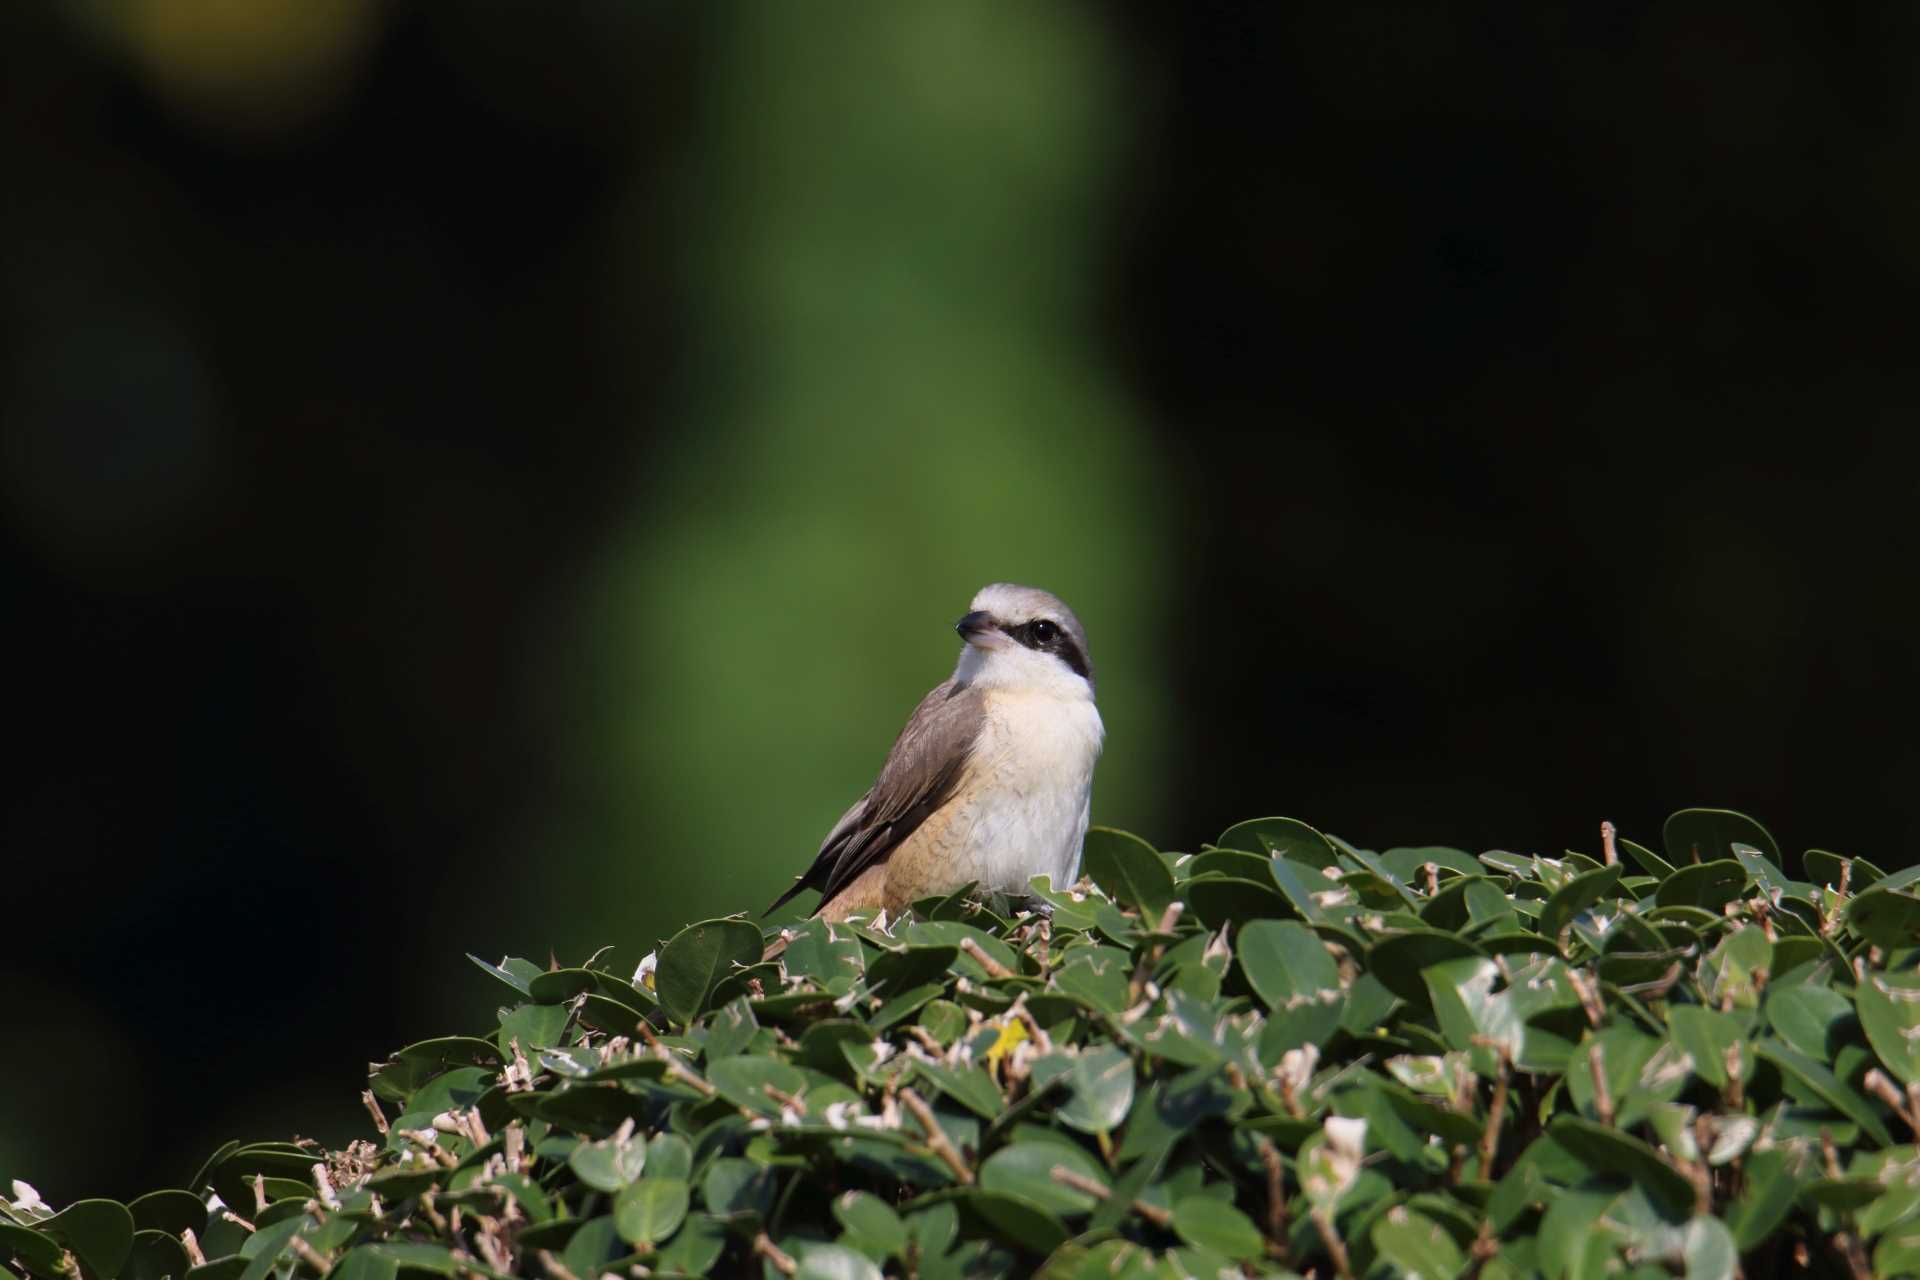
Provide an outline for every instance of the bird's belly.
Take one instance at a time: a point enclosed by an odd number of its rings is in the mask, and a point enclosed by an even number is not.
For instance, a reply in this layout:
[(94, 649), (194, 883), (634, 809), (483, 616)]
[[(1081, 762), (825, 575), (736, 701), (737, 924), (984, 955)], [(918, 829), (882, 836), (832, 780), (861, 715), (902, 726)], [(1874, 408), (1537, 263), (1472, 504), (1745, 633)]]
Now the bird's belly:
[(1077, 878), (1079, 856), (1089, 817), (1089, 790), (1083, 787), (1072, 793), (1051, 796), (1009, 791), (980, 795), (963, 857), (983, 889), (1014, 894), (1028, 894), (1031, 877), (1047, 874), (1055, 887), (1064, 887)]
[(964, 841), (956, 859), (984, 889), (1014, 894), (1027, 894), (1032, 876), (1047, 875), (1058, 889), (1076, 880), (1082, 844), (1089, 819), (1092, 777), (1104, 733), (1093, 703), (1037, 699), (994, 699), (985, 732), (976, 749), (973, 772), (978, 781), (967, 800), (968, 811), (957, 825)]

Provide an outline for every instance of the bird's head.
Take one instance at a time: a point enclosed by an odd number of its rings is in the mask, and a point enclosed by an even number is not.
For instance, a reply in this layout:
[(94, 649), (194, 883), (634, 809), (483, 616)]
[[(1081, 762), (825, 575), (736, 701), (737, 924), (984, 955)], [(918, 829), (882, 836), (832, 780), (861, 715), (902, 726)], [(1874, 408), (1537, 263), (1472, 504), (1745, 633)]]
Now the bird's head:
[(981, 589), (972, 600), (969, 612), (955, 625), (965, 642), (954, 677), (963, 685), (1012, 691), (1052, 693), (1061, 696), (1092, 698), (1093, 674), (1085, 632), (1074, 612), (1047, 590), (997, 582)]

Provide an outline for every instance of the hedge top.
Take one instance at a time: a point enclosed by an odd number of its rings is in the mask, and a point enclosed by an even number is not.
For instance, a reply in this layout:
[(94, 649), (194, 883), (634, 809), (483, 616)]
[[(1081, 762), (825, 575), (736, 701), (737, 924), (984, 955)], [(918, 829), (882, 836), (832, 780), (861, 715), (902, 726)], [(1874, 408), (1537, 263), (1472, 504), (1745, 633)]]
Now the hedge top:
[(1800, 1268), (1858, 1277), (1920, 1271), (1920, 868), (1889, 874), (1861, 859), (1808, 850), (1792, 876), (1764, 827), (1731, 811), (1694, 809), (1669, 819), (1658, 852), (1604, 830), (1599, 850), (1553, 858), (1432, 847), (1366, 851), (1283, 817), (1240, 823), (1194, 855), (1163, 853), (1117, 830), (1090, 832), (1080, 886), (1033, 885), (1037, 903), (930, 899), (907, 922), (790, 926), (784, 956), (765, 962), (763, 930), (740, 917), (701, 922), (669, 939), (637, 986), (596, 958), (575, 969), (476, 961), (509, 995), (489, 1033), (423, 1041), (374, 1066), (368, 1139), (330, 1153), (309, 1142), (228, 1143), (178, 1190), (51, 1209), (23, 1182), (0, 1208), (0, 1280), (245, 1280), (724, 1275), (835, 1277), (1342, 1275), (1730, 1276)]

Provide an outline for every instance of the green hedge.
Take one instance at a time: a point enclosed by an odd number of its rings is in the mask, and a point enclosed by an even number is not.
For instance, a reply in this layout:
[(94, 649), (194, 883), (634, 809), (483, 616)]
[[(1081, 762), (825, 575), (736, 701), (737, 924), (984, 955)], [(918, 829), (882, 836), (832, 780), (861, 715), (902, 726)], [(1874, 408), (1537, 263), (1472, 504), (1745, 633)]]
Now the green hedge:
[(1085, 882), (1069, 893), (1035, 885), (1051, 917), (998, 900), (932, 899), (892, 928), (804, 922), (769, 963), (761, 927), (739, 917), (699, 923), (667, 942), (638, 984), (595, 960), (567, 970), (478, 962), (506, 996), (496, 1029), (409, 1045), (372, 1074), (367, 1137), (338, 1152), (279, 1140), (224, 1146), (181, 1189), (50, 1210), (22, 1183), (0, 1208), (0, 1274), (67, 1280), (394, 1280), (398, 1276), (794, 1275), (820, 1277), (1340, 1275), (1618, 1276), (1920, 1273), (1920, 922), (1919, 869), (1888, 874), (1863, 860), (1808, 850), (1795, 879), (1761, 825), (1725, 810), (1685, 810), (1668, 820), (1658, 852), (1603, 830), (1598, 848), (1553, 858), (1430, 847), (1364, 851), (1288, 818), (1248, 821), (1194, 855), (1166, 854), (1115, 830), (1088, 836)]

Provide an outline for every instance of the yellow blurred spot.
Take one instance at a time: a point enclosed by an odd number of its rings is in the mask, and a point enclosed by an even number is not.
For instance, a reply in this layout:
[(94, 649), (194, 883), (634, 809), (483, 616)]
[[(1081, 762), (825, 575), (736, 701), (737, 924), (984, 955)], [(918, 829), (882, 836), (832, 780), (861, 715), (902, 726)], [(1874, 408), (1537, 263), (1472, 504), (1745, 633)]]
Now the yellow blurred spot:
[(996, 1070), (1003, 1059), (1020, 1043), (1030, 1038), (1023, 1022), (1015, 1017), (1003, 1025), (995, 1042), (988, 1050), (985, 1059), (989, 1072)]
[(378, 24), (380, 0), (126, 0), (115, 8), (121, 36), (160, 92), (195, 114), (243, 131), (272, 130), (321, 114), (343, 96)]

